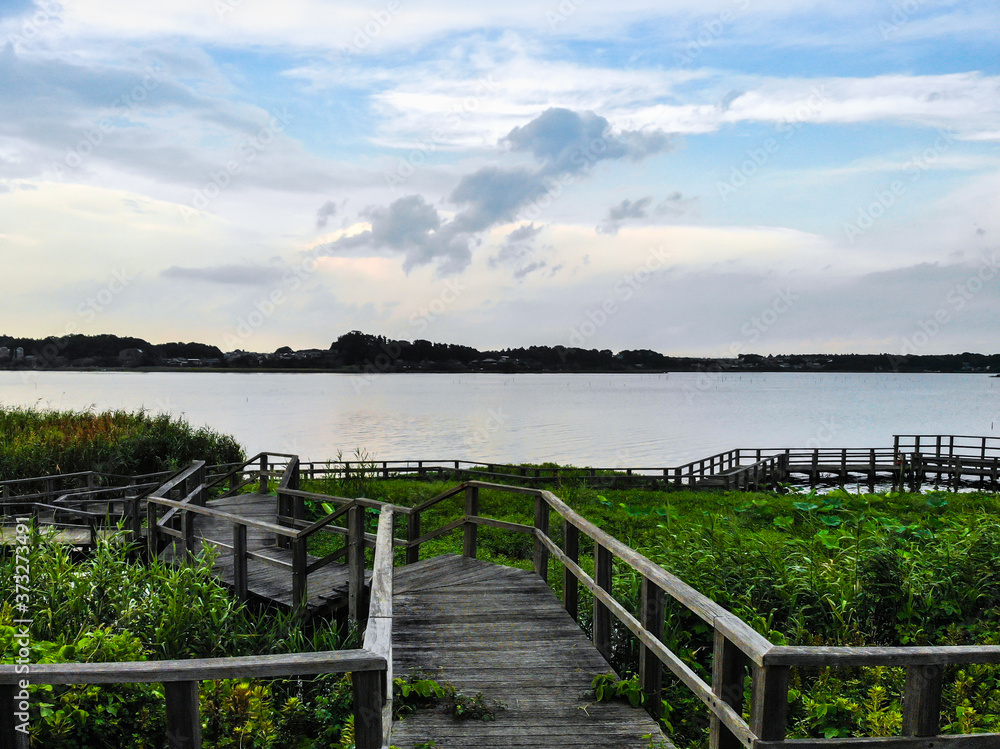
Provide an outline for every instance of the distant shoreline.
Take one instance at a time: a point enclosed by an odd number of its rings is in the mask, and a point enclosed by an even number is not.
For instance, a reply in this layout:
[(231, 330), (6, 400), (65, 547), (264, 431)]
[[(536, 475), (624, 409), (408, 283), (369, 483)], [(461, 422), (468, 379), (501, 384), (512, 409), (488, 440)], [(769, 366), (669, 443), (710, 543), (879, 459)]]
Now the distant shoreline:
[(422, 369), (374, 371), (365, 371), (355, 367), (333, 368), (249, 368), (227, 367), (44, 367), (46, 368), (0, 369), (0, 372), (34, 373), (47, 372), (100, 373), (133, 373), (137, 374), (160, 373), (193, 374), (205, 373), (264, 374), (336, 374), (369, 377), (387, 375), (433, 374), (456, 375), (482, 374), (513, 375), (643, 375), (666, 374), (740, 375), (769, 374), (859, 374), (897, 375), (926, 374), (950, 374), (977, 375), (1000, 379), (1000, 374), (962, 370), (923, 370), (901, 371), (843, 369), (758, 369), (754, 370), (718, 367), (703, 369), (632, 369), (522, 370), (506, 371), (498, 369)]

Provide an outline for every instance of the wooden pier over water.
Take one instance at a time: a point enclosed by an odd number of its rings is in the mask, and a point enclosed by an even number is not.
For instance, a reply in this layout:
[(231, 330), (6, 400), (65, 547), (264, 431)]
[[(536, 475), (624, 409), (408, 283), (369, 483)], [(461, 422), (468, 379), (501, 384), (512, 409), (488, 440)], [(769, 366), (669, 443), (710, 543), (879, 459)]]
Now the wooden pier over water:
[[(331, 497), (301, 490), (299, 480), (323, 471), (294, 457), (262, 454), (240, 466), (211, 469), (198, 462), (145, 491), (123, 488), (104, 498), (106, 517), (121, 518), (150, 553), (181, 563), (205, 541), (217, 550), (216, 573), (241, 596), (261, 598), (311, 616), (344, 611), (364, 626), (363, 646), (350, 651), (236, 658), (106, 664), (51, 664), (31, 666), (32, 684), (162, 682), (165, 686), (170, 747), (193, 749), (201, 745), (197, 693), (199, 680), (351, 672), (354, 683), (356, 747), (366, 749), (396, 745), (406, 749), (432, 739), (438, 747), (549, 746), (648, 747), (663, 738), (655, 720), (665, 680), (676, 680), (701, 701), (710, 724), (712, 749), (996, 749), (1000, 734), (941, 735), (942, 665), (1000, 662), (1000, 646), (930, 647), (796, 647), (774, 645), (741, 620), (575, 512), (552, 492), (528, 486), (468, 480), (411, 508), (360, 498)], [(901, 736), (790, 740), (786, 736), (791, 670), (818, 667), (871, 668), (899, 666), (907, 669)], [(462, 722), (440, 711), (422, 712), (392, 724), (392, 677), (420, 672), (507, 705), (492, 723)], [(609, 672), (614, 639), (625, 636), (637, 642), (640, 685), (649, 699), (650, 715), (622, 704), (594, 703), (583, 695), (595, 675)], [(996, 481), (994, 443), (980, 437), (978, 457), (960, 438), (935, 442), (934, 460), (921, 449), (900, 459), (929, 473)], [(40, 496), (7, 498), (4, 508), (13, 515), (81, 517), (97, 530), (96, 511), (86, 506), (100, 501), (96, 487), (84, 488), (77, 504), (65, 487)], [(478, 560), (478, 529), (483, 526), (526, 535), (533, 541), (533, 571), (501, 567)], [(711, 651), (682, 657), (662, 643), (667, 600), (697, 616), (713, 635)], [(0, 666), (0, 749), (23, 749), (22, 735), (14, 731), (18, 677), (13, 666)], [(507, 523), (480, 513), (480, 491), (503, 492), (533, 506), (533, 525)], [(461, 534), (463, 555), (421, 559), (422, 544), (454, 532)], [(320, 559), (309, 554), (309, 539), (320, 532), (337, 538), (341, 546)], [(426, 528), (424, 512), (443, 503), (453, 506), (453, 519), (436, 528)], [(623, 577), (629, 586), (639, 581), (639, 603), (635, 609), (615, 594), (615, 582)], [(700, 470), (698, 481), (742, 467), (710, 458)], [(316, 521), (306, 520), (305, 501), (327, 502), (337, 510)], [(589, 636), (577, 625), (583, 605), (588, 603), (592, 616)], [(561, 579), (561, 600), (549, 588), (552, 566)], [(712, 676), (709, 682), (689, 663), (692, 656)], [(754, 454), (748, 466), (779, 457)], [(345, 465), (326, 464), (326, 471), (344, 471)], [(634, 472), (637, 484), (651, 478)]]

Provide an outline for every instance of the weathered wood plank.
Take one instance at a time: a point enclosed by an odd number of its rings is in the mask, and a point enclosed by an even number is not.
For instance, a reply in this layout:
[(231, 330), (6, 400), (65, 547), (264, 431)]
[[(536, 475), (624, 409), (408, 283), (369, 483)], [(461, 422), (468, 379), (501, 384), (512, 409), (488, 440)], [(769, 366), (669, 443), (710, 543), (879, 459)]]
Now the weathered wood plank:
[[(407, 748), (432, 739), (437, 747), (528, 747), (544, 749), (567, 746), (648, 749), (650, 741), (642, 736), (662, 737), (657, 725), (645, 712), (620, 703), (596, 703), (586, 693), (594, 676), (610, 668), (542, 580), (529, 571), (498, 567), (469, 559), (452, 557), (420, 563), (436, 576), (439, 588), (430, 579), (419, 583), (420, 588), (394, 595), (394, 657), (397, 675), (423, 670), (471, 695), (481, 691), (487, 700), (500, 700), (508, 706), (492, 722), (458, 721), (442, 712), (422, 711), (393, 725), (391, 743)], [(449, 567), (464, 575), (479, 567), (479, 578), (458, 586), (450, 583)], [(397, 580), (404, 577), (409, 568), (397, 570)]]

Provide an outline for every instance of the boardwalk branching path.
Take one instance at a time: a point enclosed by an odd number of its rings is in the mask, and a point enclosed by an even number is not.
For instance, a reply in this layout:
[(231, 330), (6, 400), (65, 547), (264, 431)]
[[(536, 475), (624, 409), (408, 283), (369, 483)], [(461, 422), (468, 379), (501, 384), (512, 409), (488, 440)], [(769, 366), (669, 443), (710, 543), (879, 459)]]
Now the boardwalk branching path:
[[(542, 489), (467, 481), (413, 507), (315, 494), (298, 489), (301, 470), (316, 476), (316, 465), (303, 468), (296, 456), (263, 454), (211, 477), (202, 461), (176, 473), (150, 492), (139, 494), (134, 483), (112, 489), (103, 514), (90, 508), (104, 489), (86, 488), (75, 501), (54, 488), (55, 477), (43, 477), (43, 490), (4, 503), (4, 512), (18, 515), (18, 528), (51, 512), (85, 519), (94, 538), (102, 518), (121, 520), (152, 557), (161, 555), (183, 565), (205, 540), (217, 548), (216, 572), (242, 596), (254, 594), (302, 613), (345, 605), (350, 616), (366, 626), (362, 647), (350, 651), (166, 662), (33, 664), (32, 684), (164, 683), (170, 749), (201, 749), (198, 680), (348, 671), (352, 673), (357, 749), (376, 749), (388, 745), (393, 675), (422, 671), (467, 693), (507, 704), (494, 723), (462, 723), (441, 712), (421, 712), (396, 724), (393, 743), (408, 748), (431, 740), (439, 747), (561, 746), (646, 747), (660, 738), (656, 722), (641, 711), (617, 704), (595, 704), (585, 695), (595, 675), (609, 671), (613, 627), (638, 645), (639, 681), (653, 711), (661, 704), (664, 674), (669, 671), (708, 710), (711, 749), (998, 749), (1000, 734), (942, 735), (942, 666), (1000, 663), (1000, 646), (898, 647), (781, 646), (773, 644), (746, 623), (574, 511), (553, 493)], [(792, 668), (906, 668), (901, 736), (810, 739), (786, 739)], [(897, 437), (892, 470), (899, 479), (911, 464), (918, 484), (930, 472), (951, 477), (956, 484), (969, 474), (995, 485), (1000, 479), (1000, 441), (986, 437), (912, 436), (913, 455), (901, 455), (904, 440)], [(533, 543), (533, 573), (478, 561), (477, 530), (483, 526), (527, 535)], [(664, 617), (667, 598), (701, 620), (713, 639), (695, 665), (664, 645)], [(737, 485), (757, 482), (778, 464), (778, 474), (789, 468), (788, 458), (754, 456), (755, 462), (742, 468), (738, 450), (690, 467), (690, 485), (722, 472), (747, 471)], [(18, 675), (13, 665), (0, 665), (0, 749), (24, 749), (23, 735), (15, 732)], [(497, 492), (535, 505), (532, 525), (504, 522), (480, 513), (479, 491)], [(419, 559), (424, 542), (461, 532), (463, 556)], [(422, 512), (455, 497), (465, 508), (438, 528), (422, 527)], [(309, 538), (320, 531), (342, 537), (343, 546), (320, 559), (307, 554)], [(305, 519), (305, 500), (327, 502), (339, 508), (314, 523)], [(592, 603), (592, 642), (576, 624), (583, 595)], [(617, 582), (640, 586), (637, 604), (616, 598), (616, 574), (628, 576)], [(562, 601), (549, 588), (550, 566), (562, 572)], [(582, 567), (581, 547), (592, 550), (593, 574)], [(378, 513), (378, 532), (371, 534), (365, 514)], [(210, 501), (209, 491), (228, 481), (228, 492)], [(366, 547), (375, 549), (371, 574), (366, 572)], [(814, 476), (820, 452), (810, 453)], [(841, 451), (841, 467), (849, 465), (847, 451)], [(356, 470), (343, 464), (326, 472)], [(238, 494), (253, 483), (255, 493)], [(699, 674), (710, 670), (711, 684)], [(278, 479), (275, 495), (267, 490)]]
[(493, 721), (457, 720), (445, 709), (421, 711), (394, 724), (390, 741), (403, 749), (433, 740), (440, 749), (519, 747), (542, 749), (565, 747), (649, 748), (651, 738), (664, 740), (657, 723), (644, 712), (622, 703), (596, 702), (587, 694), (594, 676), (609, 672), (609, 666), (541, 578), (532, 573), (456, 556), (438, 557), (398, 569), (395, 576), (393, 646), (396, 676), (422, 672), (439, 681), (449, 683), (468, 696), (481, 692), (487, 701), (498, 700), (506, 706)]

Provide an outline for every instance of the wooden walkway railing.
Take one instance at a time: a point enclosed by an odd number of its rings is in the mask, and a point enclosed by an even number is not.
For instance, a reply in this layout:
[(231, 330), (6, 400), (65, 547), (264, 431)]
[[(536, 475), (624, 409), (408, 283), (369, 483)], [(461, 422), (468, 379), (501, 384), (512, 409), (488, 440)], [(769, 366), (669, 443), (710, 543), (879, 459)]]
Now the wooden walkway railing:
[(0, 665), (0, 749), (28, 749), (28, 736), (18, 728), (26, 725), (29, 717), (26, 684), (55, 684), (164, 683), (168, 745), (170, 749), (201, 749), (201, 724), (199, 714), (198, 682), (202, 680), (261, 678), (310, 675), (324, 673), (351, 673), (354, 693), (355, 745), (358, 749), (378, 749), (386, 745), (391, 721), (392, 554), (393, 512), (386, 507), (380, 514), (368, 623), (362, 647), (354, 650), (222, 658), (132, 662), (96, 663), (31, 664), (26, 673), (17, 665)]
[[(464, 555), (477, 557), (477, 528), (484, 526), (528, 534), (534, 538), (534, 570), (548, 583), (550, 556), (562, 566), (564, 607), (577, 619), (581, 585), (593, 596), (593, 638), (595, 646), (611, 661), (612, 617), (639, 640), (640, 681), (653, 706), (660, 704), (663, 667), (671, 671), (711, 712), (711, 749), (990, 749), (1000, 748), (1000, 733), (965, 735), (939, 735), (943, 667), (950, 664), (1000, 663), (1000, 646), (920, 647), (807, 647), (774, 645), (750, 626), (673, 575), (592, 524), (549, 491), (469, 481), (409, 509), (396, 509), (407, 516), (407, 562), (417, 561), (421, 543), (462, 529)], [(786, 739), (790, 668), (815, 666), (854, 667), (898, 666), (907, 668), (902, 736), (842, 739)], [(697, 616), (713, 630), (712, 684), (706, 683), (681, 657), (668, 649), (661, 640), (668, 596)], [(534, 499), (534, 526), (510, 523), (483, 516), (479, 510), (479, 494), (482, 489), (526, 495)], [(641, 577), (640, 609), (631, 612), (613, 596), (615, 559)], [(420, 514), (439, 503), (464, 493), (464, 516), (421, 536)], [(590, 577), (579, 564), (581, 535), (593, 542), (595, 573)], [(743, 720), (745, 675), (751, 676), (750, 721)], [(550, 524), (553, 511), (562, 520), (562, 546), (551, 536)]]

